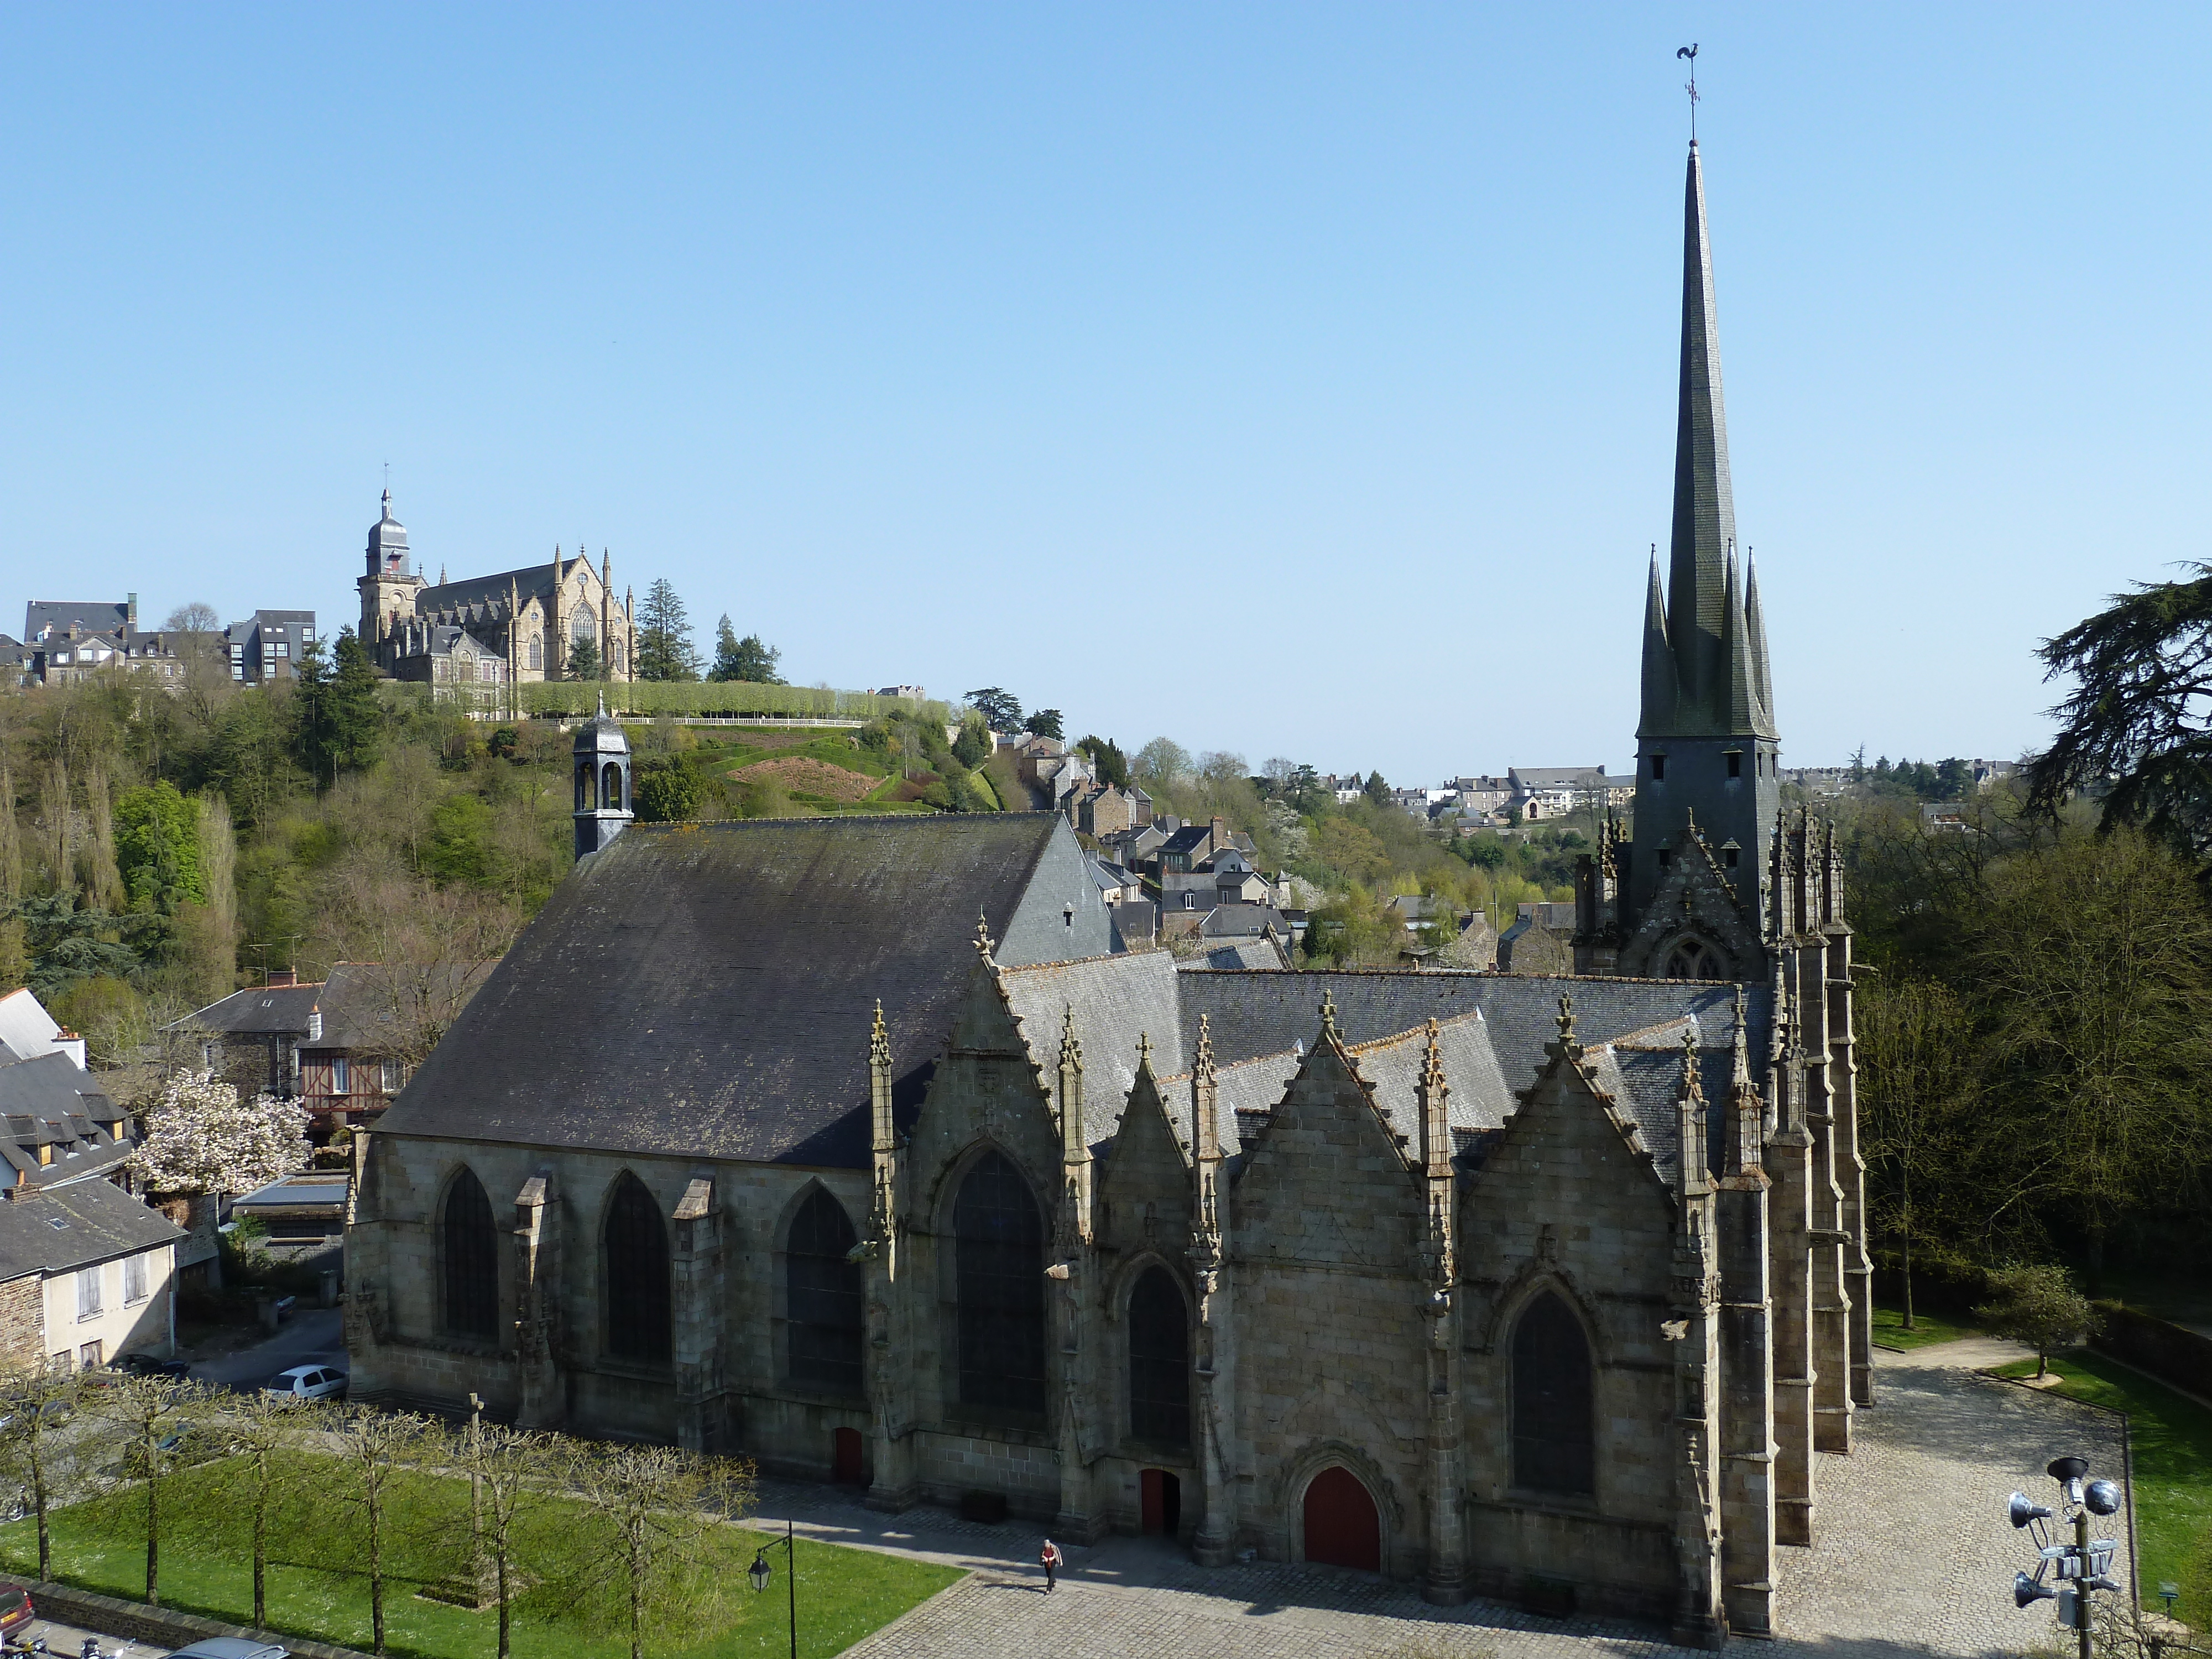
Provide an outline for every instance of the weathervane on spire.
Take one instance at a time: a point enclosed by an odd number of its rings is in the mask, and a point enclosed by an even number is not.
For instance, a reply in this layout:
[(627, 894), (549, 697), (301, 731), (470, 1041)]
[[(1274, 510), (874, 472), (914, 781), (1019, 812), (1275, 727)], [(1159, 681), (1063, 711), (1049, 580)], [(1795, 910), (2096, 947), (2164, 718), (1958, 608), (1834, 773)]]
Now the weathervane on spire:
[(1691, 66), (1690, 72), (1691, 76), (1685, 88), (1690, 102), (1691, 121), (1691, 136), (1692, 145), (1696, 141), (1695, 123), (1697, 106), (1699, 100), (1695, 78), (1695, 63), (1698, 52), (1698, 46), (1694, 43), (1688, 46), (1678, 49), (1678, 59), (1689, 61)]

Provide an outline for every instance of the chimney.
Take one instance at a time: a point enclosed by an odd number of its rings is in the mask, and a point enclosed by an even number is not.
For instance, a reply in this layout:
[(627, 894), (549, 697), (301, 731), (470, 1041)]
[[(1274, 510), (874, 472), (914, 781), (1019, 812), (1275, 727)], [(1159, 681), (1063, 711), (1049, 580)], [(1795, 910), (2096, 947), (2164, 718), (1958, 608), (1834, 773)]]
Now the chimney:
[(296, 986), (296, 969), (289, 968), (269, 969), (266, 984), (270, 988)]
[(82, 1036), (65, 1028), (60, 1028), (56, 1032), (55, 1040), (58, 1048), (62, 1052), (68, 1054), (81, 1071), (88, 1068), (88, 1048), (86, 1040)]
[(135, 629), (137, 625), (137, 598), (135, 592), (126, 594), (125, 623), (127, 627)]
[(17, 1168), (14, 1182), (7, 1190), (7, 1198), (11, 1201), (20, 1201), (39, 1196), (42, 1189), (31, 1180), (27, 1169)]

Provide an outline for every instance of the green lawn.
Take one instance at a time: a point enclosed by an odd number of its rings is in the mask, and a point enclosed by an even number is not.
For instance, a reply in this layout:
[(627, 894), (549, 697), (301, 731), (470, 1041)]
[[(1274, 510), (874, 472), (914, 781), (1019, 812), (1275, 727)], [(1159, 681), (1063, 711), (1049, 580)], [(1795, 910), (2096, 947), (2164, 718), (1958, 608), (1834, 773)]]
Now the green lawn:
[(1952, 1316), (1939, 1316), (1916, 1307), (1913, 1330), (1903, 1330), (1901, 1309), (1876, 1304), (1872, 1318), (1872, 1339), (1876, 1344), (1907, 1350), (1954, 1340), (1978, 1334), (1975, 1328)]
[[(2051, 1366), (2064, 1380), (2052, 1391), (2129, 1413), (2136, 1498), (2136, 1523), (2144, 1602), (2155, 1608), (2157, 1583), (2165, 1579), (2185, 1586), (2180, 1616), (2199, 1629), (2212, 1626), (2212, 1605), (2205, 1605), (2204, 1591), (2189, 1582), (2198, 1541), (2212, 1524), (2212, 1413), (2150, 1378), (2089, 1351), (2077, 1351), (2051, 1358)], [(2036, 1363), (2031, 1358), (1996, 1368), (1996, 1376), (2033, 1376)], [(2097, 1472), (2118, 1477), (2116, 1470)]]
[[(386, 1605), (388, 1650), (423, 1659), (491, 1659), (496, 1650), (496, 1611), (469, 1611), (416, 1595), (466, 1558), (467, 1486), (454, 1481), (423, 1476), (407, 1479), (387, 1559)], [(512, 1645), (516, 1659), (628, 1659), (623, 1593), (591, 1554), (593, 1522), (573, 1505), (558, 1504), (525, 1541), (535, 1582), (515, 1601)], [(359, 1519), (325, 1496), (298, 1496), (270, 1529), (270, 1618), (274, 1629), (368, 1651), (372, 1644), (369, 1601)], [(242, 1624), (252, 1619), (252, 1571), (241, 1469), (214, 1463), (173, 1477), (164, 1487), (161, 1585), (163, 1604)], [(788, 1652), (784, 1551), (778, 1538), (769, 1553), (776, 1577), (768, 1595), (754, 1595), (743, 1576), (762, 1538), (737, 1526), (716, 1533), (681, 1611), (668, 1610), (649, 1626), (646, 1645), (650, 1659), (762, 1659)], [(958, 1571), (878, 1553), (798, 1540), (799, 1651), (811, 1659), (827, 1659), (960, 1577)], [(70, 1584), (142, 1600), (145, 1578), (143, 1494), (127, 1487), (58, 1511), (53, 1521), (56, 1575)], [(0, 1565), (27, 1575), (37, 1565), (33, 1522), (0, 1527)], [(323, 1480), (326, 1492), (341, 1487), (344, 1472), (332, 1468)]]

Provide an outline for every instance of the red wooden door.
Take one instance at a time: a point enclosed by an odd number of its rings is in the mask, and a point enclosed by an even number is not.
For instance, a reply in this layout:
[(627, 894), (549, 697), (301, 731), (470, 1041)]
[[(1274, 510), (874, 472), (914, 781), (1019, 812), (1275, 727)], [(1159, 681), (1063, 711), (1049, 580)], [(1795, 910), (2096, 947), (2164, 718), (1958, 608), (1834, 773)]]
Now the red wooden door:
[(1146, 1534), (1157, 1534), (1163, 1530), (1164, 1518), (1164, 1471), (1147, 1468), (1140, 1471), (1140, 1510), (1141, 1528)]
[(1310, 1562), (1346, 1566), (1372, 1571), (1380, 1571), (1380, 1517), (1372, 1498), (1357, 1478), (1340, 1466), (1332, 1466), (1317, 1475), (1307, 1488), (1304, 1499), (1305, 1559)]
[(838, 1427), (833, 1434), (834, 1480), (839, 1483), (859, 1484), (863, 1480), (863, 1443), (860, 1431), (850, 1427)]

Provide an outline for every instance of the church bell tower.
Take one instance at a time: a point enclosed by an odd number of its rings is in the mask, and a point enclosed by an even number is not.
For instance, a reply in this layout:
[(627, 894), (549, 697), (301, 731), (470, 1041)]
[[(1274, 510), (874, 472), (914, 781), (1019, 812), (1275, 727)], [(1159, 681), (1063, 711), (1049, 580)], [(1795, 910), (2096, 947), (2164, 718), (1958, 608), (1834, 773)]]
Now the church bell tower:
[(358, 583), (362, 603), (359, 637), (376, 664), (389, 670), (392, 653), (386, 643), (400, 625), (416, 615), (416, 599), (424, 584), (422, 578), (412, 572), (406, 530), (393, 516), (389, 488), (383, 492), (381, 518), (369, 529), (366, 555), (366, 573)]
[[(1677, 860), (1709, 854), (1753, 939), (1762, 933), (1767, 845), (1779, 813), (1778, 750), (1765, 635), (1755, 575), (1736, 546), (1713, 285), (1700, 159), (1693, 139), (1687, 162), (1677, 448), (1671, 545), (1664, 592), (1655, 550), (1650, 573), (1643, 636), (1641, 709), (1632, 841), (1615, 852), (1620, 933), (1637, 928)], [(1732, 964), (1736, 977), (1753, 969), (1746, 963)]]

